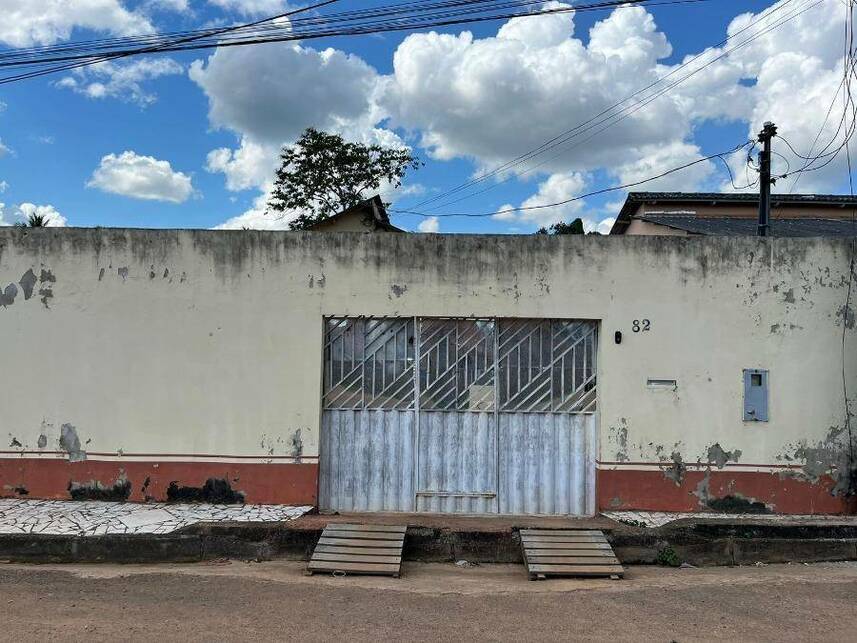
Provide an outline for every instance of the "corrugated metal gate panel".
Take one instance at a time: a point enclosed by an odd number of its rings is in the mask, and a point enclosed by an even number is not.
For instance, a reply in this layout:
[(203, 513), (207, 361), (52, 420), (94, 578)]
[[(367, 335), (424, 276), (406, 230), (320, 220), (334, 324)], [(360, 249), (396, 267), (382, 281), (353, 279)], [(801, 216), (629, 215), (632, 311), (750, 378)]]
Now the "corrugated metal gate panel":
[(497, 439), (495, 414), (491, 412), (423, 411), (420, 415), (419, 438), (419, 488), (417, 494), (417, 511), (452, 513), (484, 513), (497, 511), (496, 492)]
[(414, 511), (414, 452), (415, 430), (414, 411), (382, 410), (344, 410), (324, 410), (322, 418), (322, 436), (319, 490), (319, 505), (322, 510), (349, 511)]
[(594, 466), (596, 443), (596, 423), (594, 414), (526, 413), (500, 413), (500, 467), (499, 512), (515, 514), (552, 514), (593, 515), (595, 508)]
[(326, 318), (319, 499), (322, 510), (359, 511), (427, 511), (448, 513), (593, 514), (595, 506), (594, 490), (597, 323), (583, 320), (406, 318)]

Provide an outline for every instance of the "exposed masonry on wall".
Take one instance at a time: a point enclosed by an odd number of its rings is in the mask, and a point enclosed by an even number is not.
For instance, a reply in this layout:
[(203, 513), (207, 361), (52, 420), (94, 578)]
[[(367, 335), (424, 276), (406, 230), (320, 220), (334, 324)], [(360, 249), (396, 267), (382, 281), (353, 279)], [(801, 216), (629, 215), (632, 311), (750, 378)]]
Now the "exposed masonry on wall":
[[(682, 453), (682, 441), (676, 442), (670, 446), (653, 442), (642, 444), (629, 442), (630, 420), (622, 416), (617, 423), (608, 427), (608, 443), (617, 463), (631, 462), (630, 452), (633, 450), (640, 460), (647, 461), (648, 455), (653, 454), (665, 479), (679, 487), (683, 486), (690, 468), (696, 471), (703, 470), (703, 477), (690, 492), (696, 497), (700, 509), (744, 513), (771, 513), (775, 508), (753, 498), (748, 498), (733, 490), (719, 496), (713, 494), (711, 487), (711, 474), (713, 470), (724, 470), (729, 463), (738, 464), (742, 455), (741, 449), (727, 450), (718, 441), (708, 446), (704, 454), (697, 457), (688, 465)], [(622, 504), (622, 498), (613, 498), (612, 502), (615, 507)], [(823, 474), (831, 474), (830, 467), (825, 467)], [(818, 483), (820, 476), (811, 481)], [(837, 493), (843, 492), (837, 488)]]
[(705, 465), (704, 476), (696, 486), (693, 494), (697, 497), (700, 507), (716, 511), (739, 513), (772, 513), (774, 508), (766, 505), (753, 498), (746, 498), (737, 492), (728, 492), (722, 496), (713, 496), (711, 489), (711, 474), (713, 469), (722, 470), (731, 462), (738, 463), (742, 454), (740, 448), (729, 451), (725, 449), (717, 442), (708, 447), (705, 458)]
[(780, 475), (784, 477), (793, 477), (816, 484), (825, 476), (831, 477), (834, 482), (833, 493), (840, 495), (853, 495), (857, 492), (855, 475), (854, 448), (849, 443), (849, 435), (844, 427), (831, 426), (824, 439), (813, 443), (807, 440), (785, 445), (784, 451), (777, 456), (777, 460), (787, 463), (802, 463), (801, 469), (785, 469)]

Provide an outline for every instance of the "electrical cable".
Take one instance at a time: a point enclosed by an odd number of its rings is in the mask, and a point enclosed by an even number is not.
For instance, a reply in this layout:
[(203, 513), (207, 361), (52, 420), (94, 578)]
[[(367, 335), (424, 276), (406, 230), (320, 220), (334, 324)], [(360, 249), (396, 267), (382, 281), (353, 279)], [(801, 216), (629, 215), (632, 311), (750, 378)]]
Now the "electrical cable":
[(737, 152), (753, 143), (753, 141), (746, 141), (731, 149), (697, 159), (688, 163), (675, 167), (653, 176), (636, 181), (597, 190), (583, 194), (567, 199), (547, 204), (507, 208), (492, 212), (480, 213), (442, 213), (434, 214), (404, 209), (389, 208), (389, 211), (404, 214), (410, 214), (425, 217), (471, 217), (476, 218), (489, 217), (516, 212), (539, 210), (564, 205), (590, 197), (619, 190), (623, 190), (641, 185), (721, 156)]
[[(222, 30), (204, 31), (196, 35), (173, 40), (167, 40), (144, 48), (122, 49), (101, 54), (76, 52), (72, 55), (24, 59), (0, 58), (0, 66), (40, 66), (56, 62), (60, 64), (0, 78), (0, 85), (95, 64), (109, 60), (155, 52), (160, 53), (200, 49), (313, 39), (327, 37), (361, 35), (430, 28), (487, 21), (505, 20), (513, 18), (630, 7), (639, 5), (648, 6), (695, 4), (711, 0), (606, 0), (580, 5), (556, 7), (535, 12), (528, 9), (480, 15), (491, 9), (530, 7), (542, 3), (535, 0), (506, 0), (499, 4), (493, 0), (493, 7), (464, 8), (451, 12), (409, 16), (392, 20), (385, 20), (343, 28), (331, 28), (324, 17), (305, 19), (317, 21), (315, 29), (301, 30), (294, 27), (297, 20), (280, 25), (267, 24), (257, 28), (280, 31), (282, 35), (248, 35), (240, 31), (285, 17), (290, 14), (276, 16), (252, 23), (228, 28), (229, 32), (241, 32), (237, 35), (223, 35)], [(482, 4), (489, 0), (457, 0), (441, 4), (465, 5)], [(376, 15), (384, 15), (380, 8), (375, 8)], [(314, 5), (297, 11), (306, 11), (318, 6)]]

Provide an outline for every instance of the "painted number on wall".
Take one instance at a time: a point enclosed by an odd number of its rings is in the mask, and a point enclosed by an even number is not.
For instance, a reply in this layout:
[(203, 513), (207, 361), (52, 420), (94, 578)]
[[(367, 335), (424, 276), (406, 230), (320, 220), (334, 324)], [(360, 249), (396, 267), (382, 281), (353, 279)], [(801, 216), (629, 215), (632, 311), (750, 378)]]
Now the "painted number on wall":
[(635, 318), (632, 323), (632, 329), (634, 333), (643, 332), (648, 332), (650, 329), (651, 323), (649, 319), (636, 320)]

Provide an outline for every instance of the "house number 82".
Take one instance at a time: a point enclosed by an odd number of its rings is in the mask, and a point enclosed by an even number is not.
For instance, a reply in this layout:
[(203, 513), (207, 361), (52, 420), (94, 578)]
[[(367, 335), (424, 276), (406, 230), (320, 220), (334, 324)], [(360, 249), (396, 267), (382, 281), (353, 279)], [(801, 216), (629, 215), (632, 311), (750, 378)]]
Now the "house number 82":
[(643, 319), (641, 320), (633, 320), (632, 325), (632, 329), (634, 333), (642, 332), (649, 332), (651, 323), (649, 319)]

